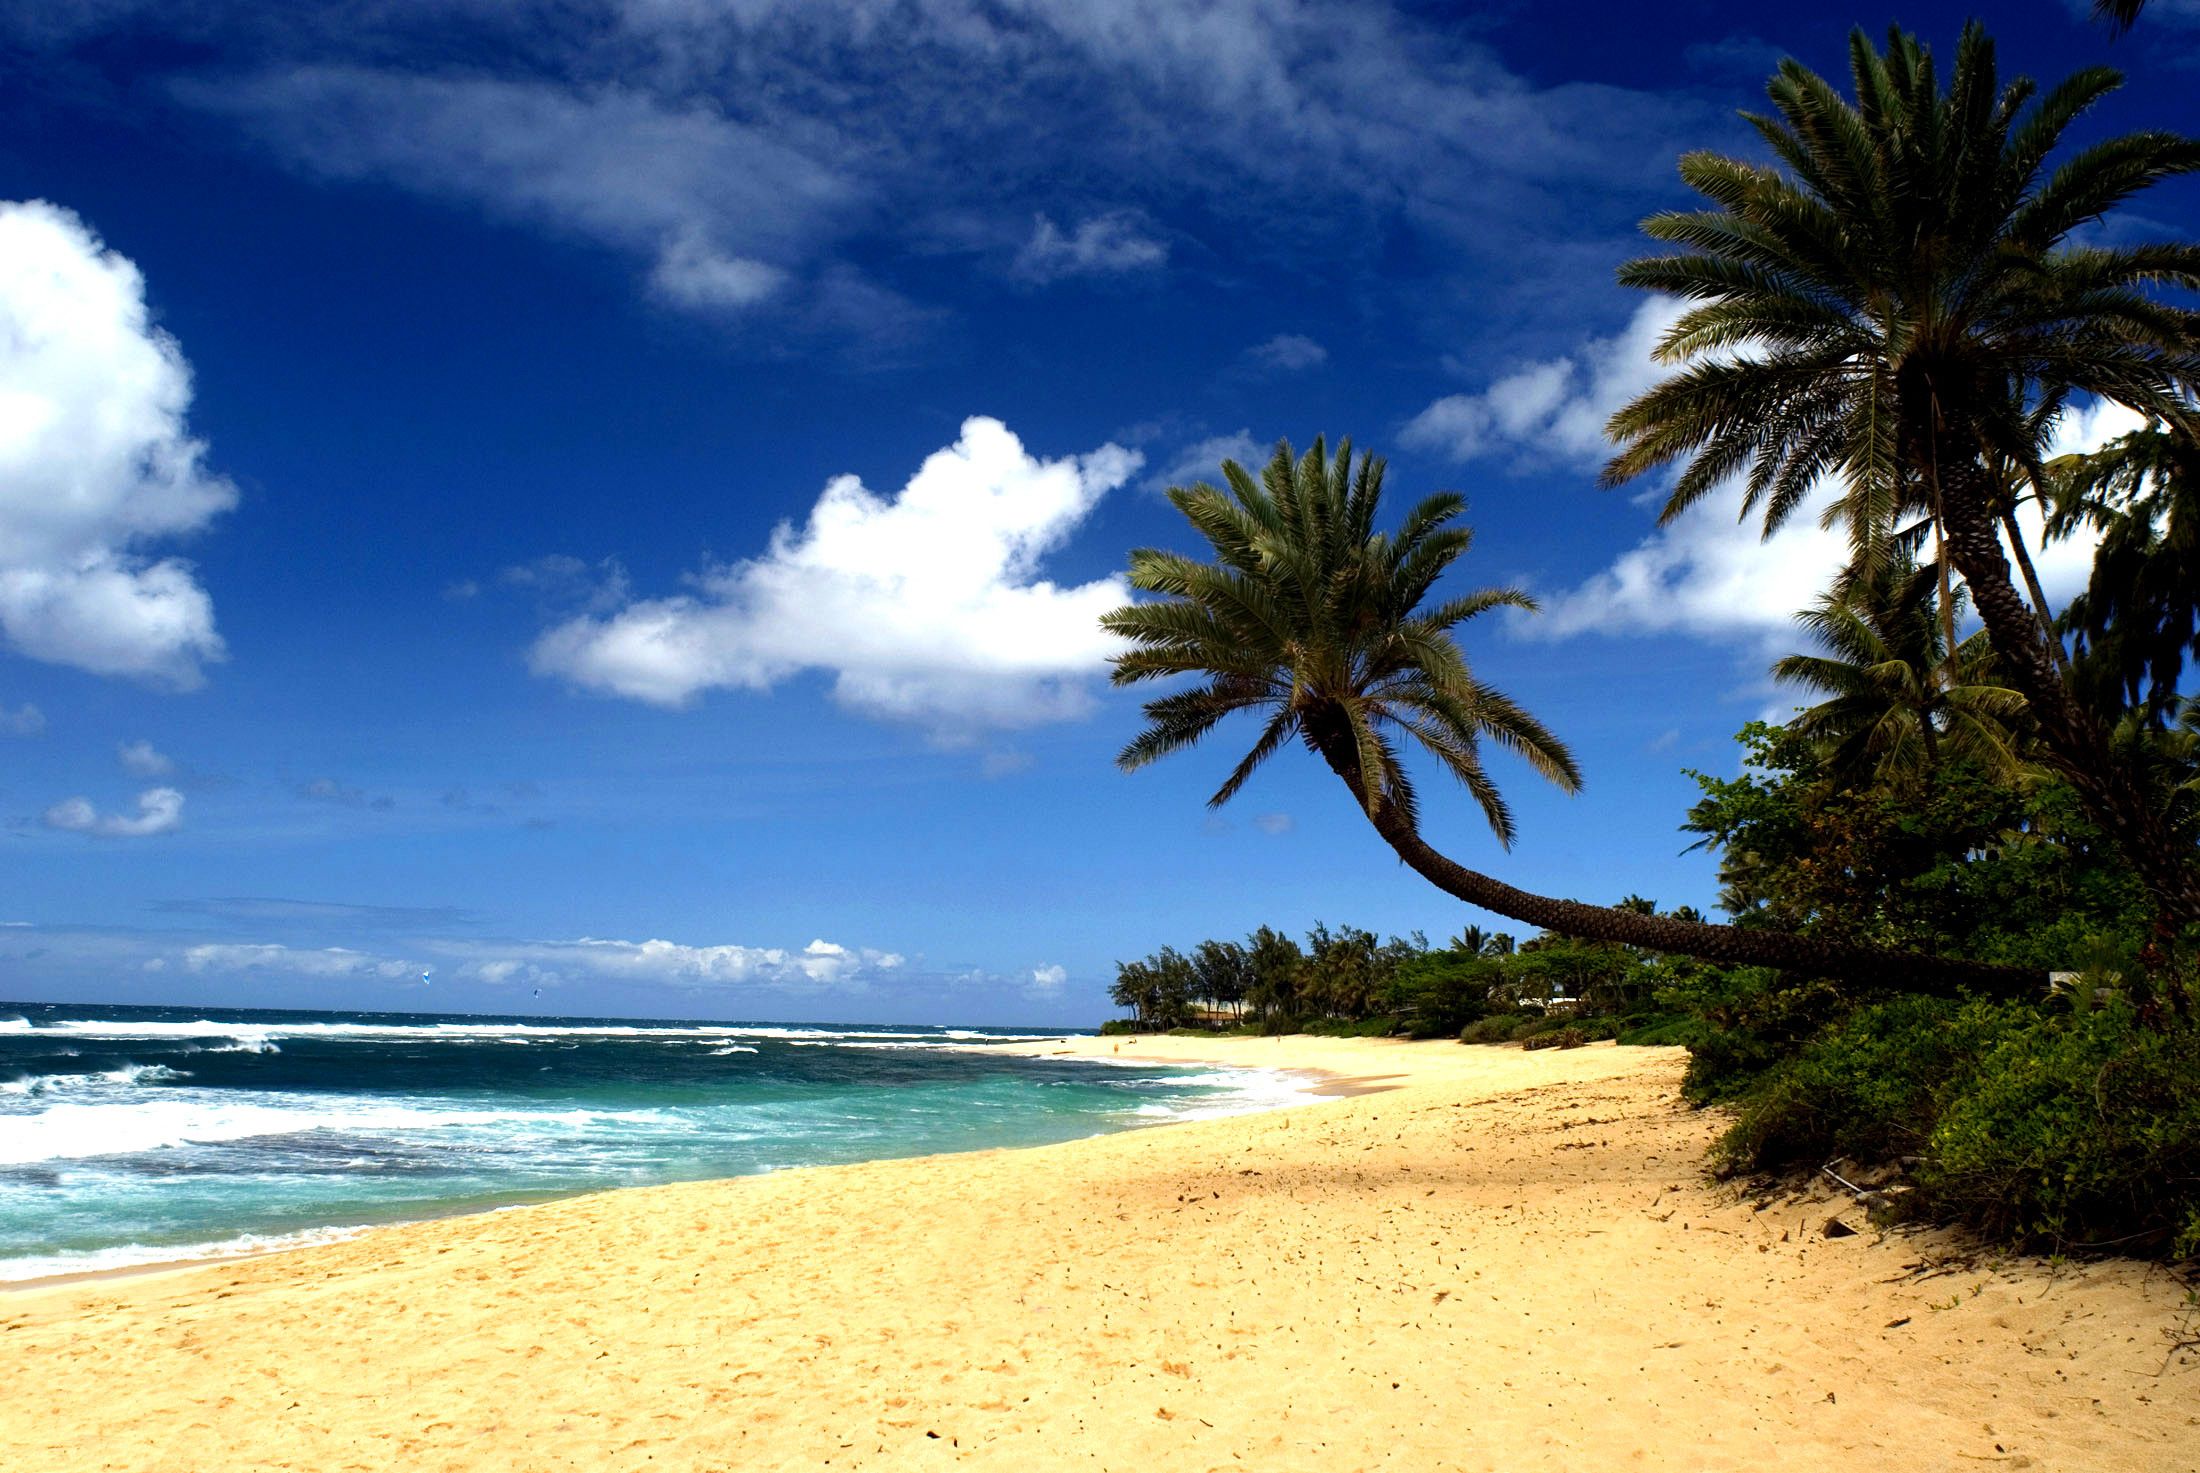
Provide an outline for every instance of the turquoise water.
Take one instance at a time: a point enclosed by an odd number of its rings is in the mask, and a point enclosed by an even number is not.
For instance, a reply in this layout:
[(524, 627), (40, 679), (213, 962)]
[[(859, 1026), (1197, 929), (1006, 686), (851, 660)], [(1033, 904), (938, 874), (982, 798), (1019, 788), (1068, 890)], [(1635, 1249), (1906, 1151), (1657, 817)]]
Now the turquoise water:
[(1142, 1124), (1267, 1107), (1294, 1096), (1298, 1082), (1266, 1071), (1119, 1065), (1006, 1056), (988, 1045), (1051, 1035), (1029, 1031), (179, 1009), (0, 1003), (0, 1281), (314, 1240), (364, 1226), (610, 1188), (956, 1150), (1049, 1143)]

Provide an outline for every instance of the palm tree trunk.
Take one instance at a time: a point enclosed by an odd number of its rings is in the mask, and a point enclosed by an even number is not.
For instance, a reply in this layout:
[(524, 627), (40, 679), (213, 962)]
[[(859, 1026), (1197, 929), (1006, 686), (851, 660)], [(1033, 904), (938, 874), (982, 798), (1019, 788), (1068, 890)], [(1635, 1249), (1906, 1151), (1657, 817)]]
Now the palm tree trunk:
[(1943, 644), (1940, 674), (1947, 689), (1957, 685), (1957, 646), (1955, 612), (1950, 574), (1950, 561), (1945, 528), (1936, 498), (1934, 517), (1940, 618)]
[(2056, 632), (2050, 606), (2023, 538), (2013, 506), (2005, 507), (2001, 514), (2002, 523), (2034, 607), (2043, 638), (2058, 667), (2067, 679), (2071, 669), (2071, 662), (2060, 637)]
[(1841, 944), (1793, 933), (1698, 923), (1537, 895), (1462, 866), (1427, 845), (1409, 818), (1381, 801), (1371, 804), (1361, 785), (1356, 748), (1342, 729), (1309, 731), (1323, 757), (1348, 786), (1378, 832), (1410, 869), (1453, 897), (1521, 922), (1589, 941), (1618, 943), (1725, 964), (1770, 967), (1812, 975), (1885, 983), (1907, 991), (1946, 995), (1972, 991), (2007, 996), (2040, 993), (2049, 982), (2045, 971)]
[(2026, 700), (2039, 726), (2051, 768), (2066, 781), (2134, 870), (2155, 903), (2160, 940), (2169, 940), (2200, 919), (2200, 867), (2191, 848), (2178, 842), (2127, 768), (2113, 759), (2102, 725), (2076, 700), (2046, 645), (2038, 617), (2013, 587), (1997, 524), (1995, 491), (1984, 468), (1973, 457), (1943, 466), (1941, 494), (1949, 515), (1949, 551), (1965, 581), (2002, 670)]

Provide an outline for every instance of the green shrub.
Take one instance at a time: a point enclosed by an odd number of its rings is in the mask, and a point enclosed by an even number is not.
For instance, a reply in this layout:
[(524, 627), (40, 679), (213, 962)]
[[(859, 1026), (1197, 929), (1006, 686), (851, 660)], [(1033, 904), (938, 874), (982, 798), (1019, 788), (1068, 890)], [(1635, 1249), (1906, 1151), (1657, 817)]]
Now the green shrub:
[(1578, 1048), (1591, 1041), (1589, 1035), (1579, 1027), (1564, 1026), (1532, 1035), (1523, 1040), (1522, 1047), (1527, 1050), (1537, 1050), (1549, 1048), (1566, 1049)]
[(1748, 1088), (1753, 1080), (1788, 1057), (1854, 1005), (1831, 983), (1821, 979), (1799, 980), (1768, 969), (1738, 968), (1727, 971), (1707, 970), (1660, 994), (1661, 1002), (1695, 1015), (1690, 1061), (1683, 1083), (1684, 1096), (1698, 1104), (1727, 1101)]
[(1111, 1019), (1100, 1025), (1099, 1033), (1103, 1036), (1111, 1036), (1135, 1034), (1146, 1030), (1134, 1019)]
[(2142, 1025), (2129, 1007), (2113, 1004), (2083, 1013), (2006, 1017), (1998, 1038), (1961, 1063), (1946, 1092), (1917, 1177), (1928, 1208), (1998, 1237), (2059, 1250), (2110, 1246), (2188, 1256), (2200, 1251), (2200, 1029), (2181, 1022), (2162, 1032)]
[(1407, 957), (1398, 964), (1386, 988), (1382, 1006), (1403, 1019), (1402, 1032), (1413, 1038), (1452, 1036), (1467, 1024), (1489, 1013), (1491, 987), (1504, 976), (1501, 961), (1456, 947)]
[(1508, 1036), (1514, 1041), (1524, 1041), (1542, 1034), (1555, 1032), (1568, 1026), (1568, 1020), (1539, 1013), (1530, 1012), (1515, 1020)]
[(1686, 1046), (1692, 1044), (1697, 1032), (1695, 1020), (1687, 1017), (1655, 1016), (1642, 1020), (1630, 1020), (1616, 1035), (1618, 1042), (1625, 1046)]
[(2009, 1009), (1936, 998), (1909, 997), (1859, 1009), (1756, 1078), (1737, 1099), (1738, 1117), (1721, 1142), (1721, 1153), (1730, 1164), (1753, 1168), (1819, 1164), (1842, 1155), (1874, 1160), (1922, 1151), (1935, 1118), (1937, 1098), (1965, 1055), (1990, 1042), (2008, 1022)]
[(1960, 1222), (1998, 1240), (2059, 1251), (2105, 1247), (2182, 1256), (2200, 1253), (2200, 1028), (2183, 1023), (2147, 1028), (2128, 1005), (2114, 1002), (2079, 1012), (2015, 1003), (1905, 997), (1857, 1009), (1731, 1093), (1736, 1115), (1718, 1150), (1727, 1166), (1754, 1169), (1813, 1166), (1844, 1155), (1872, 1162), (1915, 1157), (1913, 1209), (1938, 1220)]
[(1509, 1041), (1518, 1020), (1512, 1017), (1500, 1015), (1480, 1019), (1465, 1026), (1460, 1033), (1460, 1041), (1469, 1044), (1497, 1044)]

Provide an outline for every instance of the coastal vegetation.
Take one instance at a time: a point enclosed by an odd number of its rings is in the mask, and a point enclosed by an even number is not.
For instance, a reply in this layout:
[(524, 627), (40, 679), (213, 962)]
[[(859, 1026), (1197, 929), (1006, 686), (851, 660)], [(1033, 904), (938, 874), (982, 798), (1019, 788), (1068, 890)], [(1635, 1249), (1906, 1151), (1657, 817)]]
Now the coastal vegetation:
[[(1607, 486), (1662, 475), (1665, 520), (1722, 495), (1773, 530), (1804, 514), (1846, 531), (1847, 565), (1798, 612), (1798, 648), (1771, 671), (1802, 704), (1790, 720), (1744, 727), (1734, 775), (1705, 772), (1682, 826), (1717, 860), (1723, 923), (1633, 898), (1613, 906), (1532, 894), (1438, 852), (1423, 839), (1409, 744), (1458, 782), (1504, 848), (1514, 819), (1483, 759), (1492, 746), (1571, 794), (1583, 773), (1559, 736), (1475, 673), (1457, 638), (1479, 614), (1536, 605), (1517, 587), (1455, 593), (1445, 579), (1472, 544), (1457, 494), (1427, 497), (1383, 529), (1384, 461), (1323, 440), (1170, 492), (1205, 552), (1134, 551), (1129, 582), (1145, 599), (1111, 613), (1118, 685), (1192, 677), (1144, 706), (1148, 723), (1118, 758), (1129, 771), (1193, 746), (1239, 711), (1262, 724), (1210, 802), (1224, 804), (1285, 746), (1303, 745), (1338, 777), (1379, 836), (1419, 875), (1453, 897), (1534, 929), (1518, 946), (1472, 930), (1445, 946), (1320, 926), (1301, 944), (1272, 930), (1124, 963), (1115, 996), (1139, 1026), (1356, 1029), (1481, 1042), (1668, 1042), (1689, 1047), (1688, 1097), (1733, 1112), (1719, 1160), (1737, 1172), (1871, 1163), (1878, 1210), (1965, 1223), (2007, 1241), (2055, 1249), (2200, 1254), (2200, 707), (2186, 680), (2200, 649), (2200, 335), (2200, 246), (2119, 242), (2094, 226), (2154, 183), (2200, 170), (2200, 143), (2169, 132), (2133, 132), (2066, 150), (2062, 138), (2121, 78), (2092, 67), (2047, 88), (1999, 77), (1992, 42), (1976, 22), (1962, 31), (1944, 87), (1933, 53), (1912, 35), (1852, 36), (1850, 95), (1792, 60), (1770, 82), (1771, 112), (1749, 116), (1770, 161), (1691, 152), (1679, 169), (1706, 204), (1645, 222), (1663, 252), (1624, 265), (1619, 279), (1683, 304), (1656, 353), (1668, 375), (1611, 417)], [(2060, 611), (2050, 605), (2032, 556), (2040, 529), (2097, 542), (2091, 582)], [(2056, 454), (2056, 434), (2076, 409), (2132, 410), (2144, 428), (2080, 454)]]

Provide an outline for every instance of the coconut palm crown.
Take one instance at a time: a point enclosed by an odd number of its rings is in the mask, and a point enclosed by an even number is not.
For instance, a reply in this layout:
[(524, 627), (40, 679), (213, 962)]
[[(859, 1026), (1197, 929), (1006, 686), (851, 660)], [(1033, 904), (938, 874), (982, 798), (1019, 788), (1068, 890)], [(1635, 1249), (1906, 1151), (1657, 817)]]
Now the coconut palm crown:
[(1992, 652), (1982, 632), (1960, 641), (1950, 659), (1934, 606), (1934, 569), (1903, 560), (1887, 565), (1867, 579), (1844, 579), (1796, 619), (1821, 650), (1784, 656), (1771, 667), (1774, 678), (1824, 697), (1790, 719), (1789, 728), (1823, 745), (1831, 770), (1848, 777), (1929, 774), (1946, 755), (1962, 756), (2006, 777), (2023, 771), (2016, 733), (2027, 713), (2021, 696), (1994, 678)]
[(1170, 500), (1216, 551), (1213, 563), (1149, 548), (1132, 552), (1131, 586), (1164, 599), (1118, 609), (1101, 623), (1133, 646), (1113, 662), (1117, 686), (1195, 673), (1203, 682), (1147, 703), (1148, 726), (1119, 754), (1128, 771), (1195, 744), (1231, 713), (1254, 710), (1267, 716), (1257, 741), (1208, 802), (1219, 807), (1294, 736), (1315, 752), (1348, 748), (1352, 790), (1370, 815), (1387, 808), (1418, 825), (1417, 794), (1398, 751), (1397, 737), (1411, 737), (1468, 790), (1505, 847), (1516, 837), (1512, 813), (1481, 762), (1484, 740), (1516, 755), (1567, 793), (1579, 790), (1581, 773), (1564, 744), (1519, 705), (1474, 676), (1452, 633), (1462, 624), (1497, 607), (1536, 608), (1533, 598), (1514, 588), (1481, 589), (1421, 608), (1445, 574), (1473, 543), (1472, 529), (1456, 524), (1465, 499), (1441, 492), (1412, 507), (1394, 535), (1374, 530), (1386, 463), (1370, 454), (1354, 465), (1349, 439), (1331, 457), (1319, 437), (1302, 457), (1281, 443), (1258, 481), (1235, 460), (1221, 466), (1228, 492), (1207, 483), (1169, 490)]
[(1130, 584), (1159, 598), (1113, 610), (1101, 625), (1129, 643), (1112, 661), (1117, 686), (1189, 676), (1197, 682), (1146, 702), (1147, 725), (1117, 758), (1131, 771), (1193, 746), (1236, 712), (1262, 717), (1260, 734), (1209, 802), (1226, 803), (1266, 760), (1297, 739), (1340, 776), (1373, 828), (1410, 868), (1450, 895), (1510, 918), (1563, 934), (1728, 962), (1857, 977), (1900, 976), (1920, 989), (2018, 991), (2045, 985), (2042, 971), (1887, 952), (1769, 930), (1747, 930), (1533, 894), (1456, 863), (1422, 839), (1418, 801), (1398, 739), (1409, 738), (1466, 787), (1501, 843), (1512, 842), (1513, 818), (1481, 761), (1486, 743), (1511, 752), (1568, 793), (1580, 788), (1580, 771), (1563, 744), (1519, 705), (1474, 677), (1452, 631), (1492, 607), (1534, 607), (1518, 590), (1490, 589), (1438, 599), (1436, 586), (1472, 543), (1456, 494), (1432, 495), (1409, 510), (1394, 533), (1376, 530), (1385, 462), (1318, 439), (1303, 456), (1282, 442), (1257, 480), (1239, 463), (1223, 463), (1224, 489), (1205, 483), (1169, 491), (1172, 502), (1214, 550), (1211, 562), (1148, 548), (1132, 554)]
[(1924, 518), (1964, 582), (2008, 682), (2029, 704), (2051, 764), (2144, 877), (2169, 932), (2200, 918), (2200, 870), (2165, 830), (2142, 788), (2113, 762), (2104, 727), (2071, 696), (2059, 649), (2013, 582), (2003, 536), (2009, 488), (1996, 465), (2020, 466), (2037, 486), (2039, 431), (2075, 393), (2116, 401), (2189, 436), (2200, 379), (2200, 315), (2157, 294), (2200, 287), (2200, 246), (2182, 242), (2106, 246), (2083, 243), (2085, 229), (2150, 185), (2200, 168), (2200, 142), (2160, 130), (2109, 136), (2049, 166), (2067, 129), (2122, 80), (2111, 68), (2084, 68), (2041, 94), (2030, 79), (1999, 80), (1992, 41), (1976, 22), (1964, 27), (1945, 90), (1929, 49), (1897, 29), (1881, 52), (1859, 30), (1850, 38), (1854, 101), (1795, 60), (1784, 61), (1768, 88), (1775, 116), (1746, 115), (1774, 156), (1765, 163), (1700, 152), (1683, 155), (1679, 172), (1711, 208), (1652, 215), (1644, 232), (1672, 249), (1622, 266), (1621, 282), (1680, 298), (1686, 306), (1657, 349), (1673, 373), (1612, 416), (1607, 429), (1620, 446), (1603, 477), (1611, 485), (1677, 462), (1666, 519), (1736, 479), (1769, 531), (1811, 503), (1822, 482), (1840, 489), (1827, 517), (1846, 526), (1862, 573), (1892, 556), (1908, 518)]

